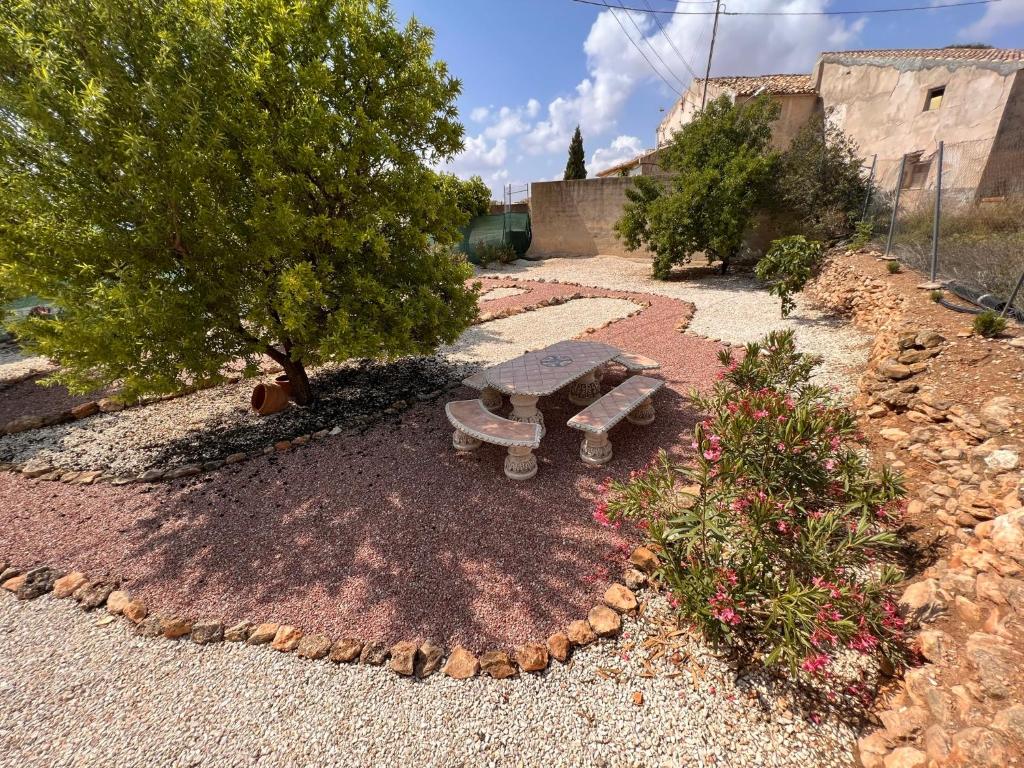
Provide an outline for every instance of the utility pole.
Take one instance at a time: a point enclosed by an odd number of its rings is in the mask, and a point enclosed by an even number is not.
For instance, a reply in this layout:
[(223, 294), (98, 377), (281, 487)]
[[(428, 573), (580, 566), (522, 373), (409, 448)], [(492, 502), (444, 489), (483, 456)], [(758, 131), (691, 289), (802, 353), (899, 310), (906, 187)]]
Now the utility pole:
[(712, 59), (717, 32), (721, 7), (721, 0), (716, 0), (716, 6), (715, 10), (712, 34), (709, 50), (701, 104), (701, 112), (705, 108), (707, 95), (708, 82), (710, 74)]

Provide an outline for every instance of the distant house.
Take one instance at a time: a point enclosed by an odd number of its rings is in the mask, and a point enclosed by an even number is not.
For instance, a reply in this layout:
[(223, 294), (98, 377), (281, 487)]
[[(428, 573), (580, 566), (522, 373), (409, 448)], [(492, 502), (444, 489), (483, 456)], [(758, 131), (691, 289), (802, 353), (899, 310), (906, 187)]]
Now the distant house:
[(876, 180), (883, 189), (895, 189), (902, 159), (906, 156), (902, 185), (906, 189), (934, 187), (936, 179), (935, 157), (938, 141), (944, 141), (943, 187), (971, 200), (1024, 192), (1024, 76), (1024, 49), (944, 48), (829, 52), (821, 54), (813, 72), (814, 87), (831, 119), (857, 143), (860, 153), (869, 164), (877, 154)]
[(603, 178), (625, 176), (650, 175), (657, 175), (662, 172), (657, 162), (657, 149), (647, 150), (635, 157), (597, 172), (594, 176)]
[[(781, 113), (773, 127), (773, 145), (779, 149), (785, 149), (797, 132), (820, 107), (820, 102), (811, 77), (803, 74), (771, 74), (757, 76), (715, 77), (707, 80), (707, 103), (725, 95), (736, 103), (742, 103), (762, 93), (769, 93), (780, 103)], [(657, 146), (661, 147), (670, 142), (673, 134), (682, 126), (692, 121), (701, 110), (705, 79), (694, 79), (687, 90), (670, 110), (657, 128)]]

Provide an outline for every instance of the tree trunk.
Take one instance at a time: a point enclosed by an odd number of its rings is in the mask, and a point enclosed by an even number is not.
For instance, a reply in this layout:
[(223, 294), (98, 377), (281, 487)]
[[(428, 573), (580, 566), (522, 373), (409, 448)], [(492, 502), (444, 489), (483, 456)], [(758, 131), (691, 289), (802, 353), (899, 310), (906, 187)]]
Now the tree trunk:
[(288, 376), (291, 387), (291, 397), (298, 405), (308, 405), (313, 399), (312, 391), (307, 373), (302, 362), (295, 362), (287, 359), (281, 363), (284, 370)]

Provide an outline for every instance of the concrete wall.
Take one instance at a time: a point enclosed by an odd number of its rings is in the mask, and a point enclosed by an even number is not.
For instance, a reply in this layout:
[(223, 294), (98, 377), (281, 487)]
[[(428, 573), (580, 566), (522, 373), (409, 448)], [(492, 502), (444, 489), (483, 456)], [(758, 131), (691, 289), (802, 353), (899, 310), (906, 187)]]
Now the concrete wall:
[(1024, 194), (1024, 73), (1018, 72), (1015, 76), (1001, 124), (993, 143), (978, 191), (979, 198)]
[[(935, 151), (939, 139), (947, 143), (975, 142), (975, 153), (982, 158), (987, 157), (1000, 125), (1017, 71), (1002, 62), (984, 62), (954, 63), (921, 59), (870, 61), (830, 53), (829, 58), (820, 60), (815, 71), (815, 81), (824, 106), (831, 119), (855, 141), (861, 155), (868, 159), (877, 153), (876, 180), (883, 189), (895, 189), (901, 157), (906, 153), (923, 152), (926, 157)], [(979, 184), (984, 163), (982, 159), (980, 168), (966, 162), (953, 171), (957, 177), (944, 178), (944, 186), (975, 187)], [(929, 89), (945, 85), (941, 107), (931, 111), (924, 110)]]
[[(820, 100), (816, 94), (776, 94), (772, 96), (781, 106), (780, 116), (773, 125), (772, 146), (779, 150), (785, 150), (801, 127), (820, 109)], [(659, 148), (671, 141), (672, 135), (684, 125), (692, 121), (700, 110), (703, 85), (694, 82), (679, 101), (675, 104), (659, 125), (657, 131), (657, 141)], [(722, 95), (727, 95), (737, 103), (743, 104), (749, 97), (737, 97), (732, 90), (711, 81), (708, 86), (707, 101), (710, 102)]]
[(649, 259), (650, 255), (646, 250), (629, 252), (617, 238), (613, 228), (615, 223), (621, 216), (627, 199), (624, 191), (634, 183), (629, 177), (607, 177), (569, 181), (535, 182), (531, 185), (530, 213), (533, 237), (529, 257), (613, 255)]

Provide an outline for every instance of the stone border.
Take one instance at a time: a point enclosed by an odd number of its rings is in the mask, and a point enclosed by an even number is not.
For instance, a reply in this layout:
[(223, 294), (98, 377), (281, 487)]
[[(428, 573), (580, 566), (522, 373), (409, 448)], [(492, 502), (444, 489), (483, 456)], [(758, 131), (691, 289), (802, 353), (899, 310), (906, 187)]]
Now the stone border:
[(135, 635), (148, 638), (189, 639), (200, 646), (224, 641), (268, 646), (274, 650), (312, 660), (327, 659), (335, 663), (358, 663), (371, 666), (385, 666), (399, 676), (422, 679), (438, 672), (461, 681), (485, 675), (495, 679), (517, 678), (522, 673), (544, 673), (552, 659), (567, 663), (574, 649), (584, 647), (602, 638), (614, 638), (621, 632), (622, 615), (635, 615), (640, 606), (635, 593), (645, 587), (658, 566), (657, 556), (644, 546), (634, 548), (620, 582), (612, 583), (605, 591), (602, 602), (593, 606), (585, 619), (574, 620), (542, 642), (527, 642), (511, 650), (495, 649), (478, 655), (459, 645), (446, 654), (445, 647), (430, 639), (421, 642), (406, 640), (390, 645), (348, 637), (334, 638), (322, 633), (307, 634), (296, 626), (271, 622), (257, 623), (245, 620), (230, 625), (218, 618), (193, 619), (179, 614), (164, 616), (151, 614), (143, 601), (131, 597), (113, 577), (91, 581), (80, 571), (65, 573), (46, 565), (23, 571), (9, 566), (0, 570), (0, 588), (20, 600), (33, 600), (50, 592), (57, 599), (73, 598), (85, 612), (104, 608), (111, 622), (119, 615), (134, 628)]
[[(61, 469), (44, 462), (0, 463), (0, 471), (18, 472), (28, 478), (82, 485), (109, 482), (113, 485), (125, 485), (138, 482), (147, 483), (180, 479), (218, 470), (227, 465), (231, 465), (305, 445), (312, 441), (354, 430), (375, 422), (375, 418), (360, 419), (343, 429), (339, 426), (275, 442), (255, 451), (234, 453), (222, 459), (164, 469), (153, 468), (136, 475), (117, 475), (102, 469), (86, 470)], [(606, 293), (621, 293), (638, 306), (636, 310), (595, 327), (585, 329), (579, 336), (591, 335), (608, 326), (638, 315), (652, 306), (652, 301), (641, 299), (642, 293), (604, 289), (586, 289), (605, 293), (588, 293), (577, 291), (563, 296), (551, 297), (532, 304), (509, 308), (490, 315), (478, 315), (472, 326), (580, 299), (620, 298)], [(188, 387), (172, 394), (144, 399), (127, 406), (107, 398), (112, 403), (104, 411), (103, 401), (82, 404), (73, 410), (83, 409), (83, 415), (74, 419), (86, 418), (100, 412), (109, 413), (182, 397), (211, 387)], [(448, 388), (431, 392), (420, 400), (433, 400), (462, 386), (461, 381), (453, 382)], [(674, 330), (684, 333), (693, 314), (693, 310)], [(550, 280), (520, 281), (523, 282), (545, 282), (583, 288), (579, 284)], [(401, 409), (392, 406), (380, 412), (382, 417), (398, 414)], [(74, 420), (64, 419), (51, 424), (29, 427), (19, 432)], [(224, 380), (229, 383), (236, 383), (243, 378), (233, 374)], [(693, 307), (689, 302), (665, 297), (669, 300)], [(281, 371), (280, 367), (265, 372), (267, 376)], [(513, 284), (498, 287), (518, 287)], [(495, 277), (480, 279), (499, 280)]]

